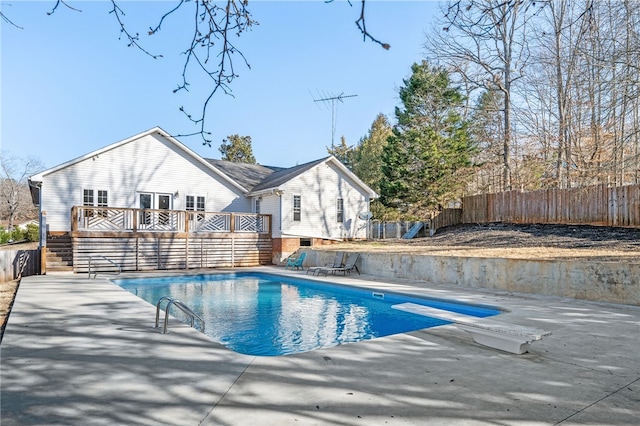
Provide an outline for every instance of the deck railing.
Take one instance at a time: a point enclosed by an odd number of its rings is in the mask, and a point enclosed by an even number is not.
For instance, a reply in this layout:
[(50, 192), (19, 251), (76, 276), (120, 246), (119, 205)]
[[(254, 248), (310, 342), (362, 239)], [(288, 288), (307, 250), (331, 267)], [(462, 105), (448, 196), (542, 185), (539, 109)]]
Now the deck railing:
[(271, 216), (262, 214), (211, 212), (198, 212), (179, 210), (163, 210), (99, 207), (75, 206), (72, 209), (72, 231), (103, 231), (110, 232), (119, 231), (138, 232), (142, 231), (165, 232), (210, 233), (214, 232), (227, 233), (231, 232), (252, 233), (271, 233)]

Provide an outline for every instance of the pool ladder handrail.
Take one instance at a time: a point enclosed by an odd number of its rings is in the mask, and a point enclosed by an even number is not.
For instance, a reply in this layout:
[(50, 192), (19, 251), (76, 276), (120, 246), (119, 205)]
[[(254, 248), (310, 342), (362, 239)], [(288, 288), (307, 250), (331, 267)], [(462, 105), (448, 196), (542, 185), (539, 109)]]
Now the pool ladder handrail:
[[(105, 256), (100, 255), (98, 256), (91, 256), (89, 257), (88, 268), (88, 276), (89, 280), (91, 278), (92, 260), (95, 258), (100, 258), (105, 260), (110, 263), (116, 267), (118, 271), (117, 273), (118, 275), (122, 273), (122, 266), (119, 264), (110, 259)], [(98, 271), (94, 271), (94, 279), (97, 278)]]
[(155, 328), (159, 328), (159, 315), (160, 311), (161, 303), (166, 300), (168, 302), (165, 308), (165, 314), (162, 333), (167, 334), (169, 313), (171, 305), (175, 306), (188, 316), (190, 320), (190, 326), (195, 328), (194, 322), (196, 318), (200, 321), (202, 328), (201, 332), (205, 332), (205, 324), (204, 320), (186, 305), (178, 299), (173, 298), (169, 296), (162, 296), (158, 301), (156, 307)]

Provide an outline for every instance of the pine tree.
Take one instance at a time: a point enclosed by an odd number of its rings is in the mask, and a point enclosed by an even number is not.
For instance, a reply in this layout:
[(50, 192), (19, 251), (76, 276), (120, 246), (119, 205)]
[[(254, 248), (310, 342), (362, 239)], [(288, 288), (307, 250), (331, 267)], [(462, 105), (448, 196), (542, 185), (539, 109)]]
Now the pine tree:
[(382, 158), (383, 148), (387, 145), (387, 141), (392, 132), (392, 128), (387, 118), (384, 114), (379, 114), (372, 124), (367, 136), (361, 138), (354, 152), (353, 165), (353, 172), (368, 185), (378, 193), (380, 190), (380, 183), (383, 178), (382, 167)]
[(459, 195), (466, 178), (461, 172), (472, 165), (471, 158), (475, 149), (469, 134), (469, 124), (462, 118), (461, 111), (465, 100), (459, 89), (451, 86), (449, 75), (444, 69), (430, 66), (426, 61), (412, 65), (412, 75), (403, 81), (404, 85), (399, 92), (402, 106), (396, 108), (397, 123), (383, 150), (383, 163), (382, 170), (384, 177), (380, 184), (381, 200), (386, 206), (395, 207), (406, 213), (414, 213), (432, 209)]
[(342, 136), (340, 145), (334, 146), (326, 149), (329, 154), (334, 156), (340, 161), (348, 168), (352, 171), (354, 152), (354, 148), (347, 145), (345, 136)]
[(257, 163), (252, 151), (251, 140), (251, 136), (240, 136), (236, 134), (227, 137), (223, 142), (219, 148), (219, 150), (223, 156), (222, 159), (233, 162), (255, 164)]

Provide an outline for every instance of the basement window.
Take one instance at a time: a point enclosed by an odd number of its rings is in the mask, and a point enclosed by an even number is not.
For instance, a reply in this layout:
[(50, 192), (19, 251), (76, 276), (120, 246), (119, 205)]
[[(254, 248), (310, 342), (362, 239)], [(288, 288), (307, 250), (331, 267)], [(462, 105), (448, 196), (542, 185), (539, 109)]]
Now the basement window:
[(300, 241), (299, 245), (302, 247), (308, 247), (312, 246), (312, 240), (309, 238), (301, 238)]

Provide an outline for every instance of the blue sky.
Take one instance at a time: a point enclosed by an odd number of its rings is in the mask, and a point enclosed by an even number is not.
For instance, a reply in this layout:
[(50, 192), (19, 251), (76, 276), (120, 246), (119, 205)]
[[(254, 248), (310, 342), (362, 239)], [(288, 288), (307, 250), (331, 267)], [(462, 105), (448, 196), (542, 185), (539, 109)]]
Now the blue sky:
[[(196, 113), (208, 91), (203, 78), (194, 72), (189, 76), (190, 92), (172, 93), (180, 82), (185, 50), (191, 34), (183, 29), (193, 20), (190, 5), (164, 23), (161, 33), (146, 36), (146, 30), (157, 23), (160, 16), (175, 5), (177, 1), (121, 1), (128, 27), (141, 33), (142, 44), (151, 52), (164, 55), (162, 59), (152, 59), (119, 38), (119, 29), (107, 1), (67, 2), (83, 12), (77, 12), (61, 7), (51, 16), (47, 15), (56, 1), (28, 1), (2, 0), (2, 9), (22, 30), (3, 22), (1, 32), (1, 119), (0, 148), (20, 158), (35, 157), (49, 168), (158, 125), (173, 134), (185, 134), (197, 130), (178, 109), (183, 105)], [(251, 136), (254, 155), (259, 164), (289, 167), (326, 156), (332, 137), (331, 104), (313, 101), (325, 96), (358, 95), (337, 104), (335, 143), (344, 135), (349, 145), (354, 145), (367, 133), (378, 112), (391, 118), (398, 101), (397, 90), (410, 72), (410, 65), (422, 59), (424, 36), (438, 12), (438, 3), (431, 1), (368, 1), (367, 6), (367, 29), (376, 37), (392, 46), (388, 51), (362, 37), (355, 25), (360, 9), (360, 1), (326, 3), (322, 1), (253, 1), (248, 2), (254, 18), (260, 23), (236, 41), (252, 68), (247, 68), (236, 60), (236, 71), (241, 76), (232, 83), (233, 97), (219, 93), (213, 100), (207, 115), (207, 127), (213, 134), (211, 147), (204, 146), (200, 137), (179, 137), (181, 142), (206, 158), (220, 158), (219, 146), (227, 135)]]

